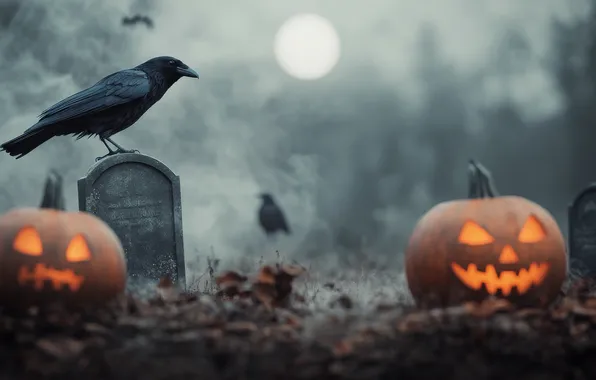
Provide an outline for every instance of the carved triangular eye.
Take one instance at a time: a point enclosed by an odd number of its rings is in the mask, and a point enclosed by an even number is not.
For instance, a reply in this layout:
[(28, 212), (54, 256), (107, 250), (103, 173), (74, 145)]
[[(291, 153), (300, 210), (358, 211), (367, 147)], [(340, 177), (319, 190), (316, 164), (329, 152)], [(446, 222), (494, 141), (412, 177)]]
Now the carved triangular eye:
[(463, 226), (460, 232), (458, 240), (460, 243), (473, 246), (486, 245), (494, 242), (494, 239), (486, 230), (476, 223), (472, 221), (467, 221)]
[(79, 234), (74, 237), (70, 242), (67, 248), (66, 253), (66, 258), (68, 262), (76, 262), (89, 261), (91, 258), (91, 253), (87, 243), (83, 235)]
[(13, 249), (18, 252), (27, 255), (34, 256), (38, 256), (42, 255), (43, 251), (43, 247), (40, 236), (34, 227), (29, 226), (27, 227), (23, 227), (18, 233), (13, 242)]
[(530, 215), (526, 221), (519, 234), (518, 240), (523, 243), (534, 243), (538, 242), (542, 240), (546, 237), (546, 233), (542, 225), (538, 219), (534, 215)]

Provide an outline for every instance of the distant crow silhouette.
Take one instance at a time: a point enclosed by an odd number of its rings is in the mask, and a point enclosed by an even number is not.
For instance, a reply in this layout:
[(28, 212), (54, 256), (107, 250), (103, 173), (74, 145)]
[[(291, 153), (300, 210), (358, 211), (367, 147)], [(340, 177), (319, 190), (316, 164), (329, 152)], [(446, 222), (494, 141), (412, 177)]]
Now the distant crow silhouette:
[[(54, 136), (73, 135), (78, 139), (97, 135), (108, 149), (108, 154), (97, 158), (96, 161), (112, 154), (137, 152), (132, 150), (126, 150), (112, 140), (111, 136), (131, 126), (154, 104), (161, 99), (168, 89), (182, 77), (200, 78), (198, 74), (178, 59), (166, 56), (151, 59), (131, 69), (119, 71), (104, 78), (91, 87), (81, 91), (59, 102), (43, 112), (38, 122), (19, 136), (1, 145), (0, 149), (17, 158), (21, 158)], [(115, 146), (117, 150), (112, 150), (107, 142)]]
[(122, 18), (122, 25), (127, 26), (132, 26), (141, 23), (146, 24), (147, 28), (151, 29), (154, 27), (154, 23), (152, 19), (148, 16), (140, 15), (141, 14), (137, 14), (131, 17), (126, 16)]
[(259, 210), (258, 215), (259, 223), (266, 234), (269, 237), (280, 231), (290, 234), (291, 232), (283, 212), (275, 202), (273, 196), (267, 193), (259, 194), (263, 202)]

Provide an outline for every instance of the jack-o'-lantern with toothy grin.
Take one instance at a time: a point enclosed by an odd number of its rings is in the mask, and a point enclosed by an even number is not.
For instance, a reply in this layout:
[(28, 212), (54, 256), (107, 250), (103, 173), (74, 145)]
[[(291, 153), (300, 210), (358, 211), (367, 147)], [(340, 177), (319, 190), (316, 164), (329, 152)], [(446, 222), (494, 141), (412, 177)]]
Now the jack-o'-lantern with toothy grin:
[(515, 303), (527, 305), (547, 305), (557, 296), (567, 273), (567, 263), (564, 239), (556, 222), (550, 213), (537, 204), (519, 196), (498, 196), (489, 172), (479, 163), (470, 161), (470, 199), (445, 202), (435, 206), (420, 219), (410, 239), (405, 255), (407, 280), (412, 294), (418, 303), (430, 305), (448, 305), (468, 301), (476, 301), (492, 296), (505, 298)]
[(9, 307), (43, 306), (45, 304), (57, 302), (65, 304), (101, 304), (113, 298), (124, 291), (126, 280), (126, 264), (124, 259), (122, 246), (117, 236), (107, 224), (91, 214), (80, 212), (65, 212), (61, 177), (56, 173), (51, 173), (46, 182), (44, 197), (40, 208), (18, 208), (8, 212), (0, 217), (0, 304)]

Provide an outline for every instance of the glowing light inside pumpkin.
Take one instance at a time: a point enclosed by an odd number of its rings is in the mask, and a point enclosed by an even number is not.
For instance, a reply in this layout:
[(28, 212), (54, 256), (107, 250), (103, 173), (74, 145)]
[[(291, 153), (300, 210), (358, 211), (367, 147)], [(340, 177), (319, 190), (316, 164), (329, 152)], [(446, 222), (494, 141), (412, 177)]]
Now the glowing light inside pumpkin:
[(43, 247), (40, 236), (34, 227), (29, 226), (21, 229), (15, 238), (13, 242), (13, 249), (18, 252), (27, 255), (34, 256), (38, 256), (42, 255), (43, 251)]
[(463, 226), (458, 237), (458, 241), (463, 244), (474, 246), (484, 245), (489, 244), (494, 242), (494, 238), (483, 228), (476, 223), (472, 221), (467, 221)]
[(518, 256), (514, 250), (510, 245), (506, 245), (503, 249), (499, 257), (499, 262), (503, 264), (511, 264), (516, 263), (520, 260)]
[(538, 242), (542, 240), (546, 237), (546, 233), (542, 225), (534, 215), (530, 215), (522, 228), (518, 237), (518, 240), (523, 243), (534, 243)]
[(498, 273), (493, 265), (487, 265), (485, 271), (479, 271), (475, 263), (469, 264), (466, 270), (456, 263), (452, 263), (451, 266), (453, 271), (460, 281), (468, 287), (474, 290), (480, 290), (483, 284), (489, 294), (494, 295), (500, 290), (504, 296), (508, 296), (515, 286), (520, 295), (524, 294), (533, 286), (539, 285), (544, 281), (549, 269), (549, 263), (531, 263), (528, 269), (523, 268), (518, 271), (502, 271)]
[(83, 235), (79, 234), (74, 237), (70, 242), (67, 248), (66, 253), (66, 257), (67, 261), (72, 262), (78, 262), (87, 261), (91, 259), (91, 253), (86, 241)]
[(42, 291), (47, 280), (50, 282), (54, 290), (59, 290), (65, 287), (74, 292), (78, 291), (84, 281), (84, 277), (76, 275), (71, 269), (61, 270), (49, 267), (43, 264), (39, 263), (35, 265), (33, 271), (24, 266), (19, 269), (18, 278), (19, 285), (23, 286), (30, 282), (33, 282), (33, 286), (36, 291)]
[[(517, 271), (508, 270), (497, 273), (494, 265), (487, 265), (485, 271), (479, 270), (476, 264), (472, 263), (465, 269), (455, 262), (451, 264), (453, 271), (460, 281), (468, 287), (475, 290), (480, 290), (484, 286), (489, 294), (494, 295), (500, 290), (504, 296), (508, 296), (515, 287), (520, 295), (526, 293), (532, 285), (539, 285), (544, 281), (549, 269), (549, 263), (532, 263), (528, 269), (522, 268)], [(473, 221), (467, 221), (461, 229), (458, 241), (463, 244), (474, 246), (486, 245), (494, 242), (494, 238), (483, 228)], [(519, 233), (518, 240), (523, 243), (537, 243), (546, 237), (545, 229), (534, 215), (530, 215)], [(519, 257), (511, 245), (506, 245), (501, 252), (498, 262), (502, 264), (514, 264), (519, 261)]]

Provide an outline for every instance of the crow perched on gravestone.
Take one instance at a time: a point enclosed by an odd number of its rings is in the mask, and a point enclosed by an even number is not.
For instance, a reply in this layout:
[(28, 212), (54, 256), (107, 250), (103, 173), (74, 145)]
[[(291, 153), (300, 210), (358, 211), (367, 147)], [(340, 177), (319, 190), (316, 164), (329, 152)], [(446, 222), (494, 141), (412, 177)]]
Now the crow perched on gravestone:
[(275, 202), (273, 196), (267, 193), (259, 195), (263, 202), (258, 213), (259, 224), (267, 235), (269, 237), (280, 231), (290, 234), (291, 232), (283, 212)]
[[(161, 99), (168, 89), (182, 77), (200, 78), (197, 73), (175, 57), (161, 56), (149, 60), (133, 68), (120, 71), (103, 78), (94, 85), (67, 98), (50, 107), (40, 115), (40, 120), (21, 135), (1, 145), (0, 148), (12, 156), (22, 157), (53, 137), (65, 135), (74, 135), (78, 139), (97, 135), (108, 149), (108, 154), (95, 160), (118, 153), (131, 153), (137, 151), (124, 149), (109, 137), (131, 126), (154, 104)], [(107, 142), (111, 143), (117, 150), (111, 149)]]

